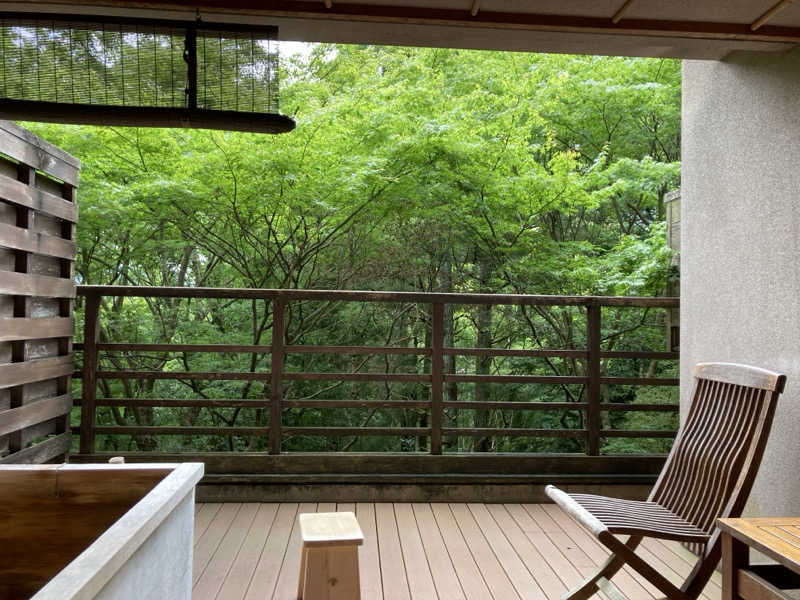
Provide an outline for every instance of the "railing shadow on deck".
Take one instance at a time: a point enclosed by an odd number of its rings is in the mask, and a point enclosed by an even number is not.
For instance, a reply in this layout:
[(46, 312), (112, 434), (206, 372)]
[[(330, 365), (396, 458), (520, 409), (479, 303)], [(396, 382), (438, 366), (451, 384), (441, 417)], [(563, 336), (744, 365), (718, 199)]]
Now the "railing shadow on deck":
[[(310, 290), (241, 289), (112, 286), (78, 286), (78, 294), (84, 301), (83, 343), (74, 347), (83, 353), (83, 364), (75, 376), (82, 379), (80, 424), (72, 429), (80, 438), (80, 452), (73, 456), (73, 461), (103, 460), (108, 453), (96, 451), (97, 436), (236, 436), (265, 439), (265, 452), (166, 453), (162, 452), (111, 452), (129, 456), (129, 460), (204, 460), (208, 474), (206, 483), (285, 483), (297, 485), (320, 483), (357, 485), (369, 482), (397, 485), (427, 482), (446, 492), (446, 486), (490, 484), (527, 485), (547, 483), (609, 485), (646, 485), (652, 483), (664, 460), (660, 454), (604, 455), (603, 441), (615, 438), (672, 438), (676, 431), (659, 429), (619, 429), (603, 425), (603, 414), (618, 411), (678, 412), (678, 404), (603, 402), (603, 386), (678, 386), (677, 377), (610, 377), (603, 374), (603, 362), (613, 359), (677, 360), (678, 352), (646, 350), (618, 351), (602, 349), (602, 309), (677, 309), (678, 298), (570, 296)], [(103, 300), (123, 297), (185, 299), (259, 300), (271, 304), (273, 321), (270, 344), (98, 343), (100, 309)], [(429, 338), (424, 346), (324, 346), (287, 343), (286, 312), (291, 303), (307, 302), (412, 303), (423, 307), (429, 319)], [(531, 307), (570, 307), (585, 314), (585, 347), (560, 349), (505, 347), (500, 349), (446, 346), (445, 319), (446, 307), (479, 305)], [(256, 408), (269, 417), (266, 426), (97, 425), (97, 411), (106, 407), (135, 410), (159, 408)], [(260, 382), (264, 387), (263, 398), (209, 398), (98, 397), (98, 381), (103, 380), (236, 380)], [(270, 371), (197, 371), (109, 369), (102, 353), (236, 353), (269, 355)], [(283, 412), (291, 409), (415, 409), (427, 413), (427, 427), (310, 427), (284, 424)], [(428, 400), (288, 398), (284, 388), (285, 382), (342, 382), (417, 383), (428, 387)], [(345, 354), (359, 356), (410, 355), (426, 359), (424, 372), (309, 372), (286, 368), (285, 357), (297, 354)], [(529, 384), (579, 387), (578, 402), (446, 400), (447, 384)], [(580, 365), (577, 375), (470, 374), (446, 371), (446, 356), (569, 359)], [(577, 411), (580, 415), (579, 428), (467, 427), (445, 423), (447, 411)], [(365, 436), (400, 436), (424, 440), (424, 452), (286, 452), (282, 442), (292, 436), (352, 437)], [(580, 443), (582, 452), (564, 454), (483, 452), (454, 452), (446, 440), (496, 438), (570, 438)]]

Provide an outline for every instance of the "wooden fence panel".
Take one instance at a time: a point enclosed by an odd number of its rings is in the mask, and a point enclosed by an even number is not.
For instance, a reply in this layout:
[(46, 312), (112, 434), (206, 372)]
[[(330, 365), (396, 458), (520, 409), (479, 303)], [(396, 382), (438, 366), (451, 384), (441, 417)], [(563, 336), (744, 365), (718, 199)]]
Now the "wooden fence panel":
[(60, 462), (64, 460), (70, 448), (71, 374), (74, 369), (72, 344), (74, 299), (73, 262), (75, 256), (76, 190), (80, 161), (11, 122), (0, 120), (0, 463)]

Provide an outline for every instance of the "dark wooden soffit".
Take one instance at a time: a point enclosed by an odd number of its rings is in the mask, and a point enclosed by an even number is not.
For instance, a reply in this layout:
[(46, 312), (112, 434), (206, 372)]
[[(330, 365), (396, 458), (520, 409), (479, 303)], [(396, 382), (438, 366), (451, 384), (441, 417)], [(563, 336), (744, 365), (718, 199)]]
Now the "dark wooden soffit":
[[(546, 14), (529, 12), (504, 12), (491, 10), (496, 0), (463, 0), (464, 8), (441, 8), (442, 2), (431, 0), (384, 2), (374, 4), (340, 2), (336, 0), (152, 0), (147, 2), (114, 0), (62, 0), (46, 4), (79, 7), (88, 13), (107, 14), (109, 10), (200, 10), (237, 15), (258, 15), (267, 17), (377, 23), (403, 25), (453, 26), (470, 28), (575, 33), (739, 41), (800, 43), (800, 22), (780, 20), (780, 24), (772, 23), (790, 3), (786, 0), (753, 0), (748, 6), (747, 15), (736, 15), (739, 22), (728, 21), (732, 14), (723, 6), (704, 8), (702, 3), (689, 15), (675, 15), (671, 18), (647, 18), (649, 0), (620, 0), (617, 7), (607, 15)], [(28, 10), (37, 10), (36, 3), (28, 4)]]

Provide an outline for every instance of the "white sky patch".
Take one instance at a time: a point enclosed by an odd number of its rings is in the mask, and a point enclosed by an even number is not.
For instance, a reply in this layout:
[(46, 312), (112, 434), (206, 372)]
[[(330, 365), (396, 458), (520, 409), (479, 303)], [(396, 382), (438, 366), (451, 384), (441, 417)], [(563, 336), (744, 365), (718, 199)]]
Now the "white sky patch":
[(283, 41), (279, 41), (279, 50), (282, 57), (287, 58), (300, 55), (299, 56), (304, 59), (308, 58), (313, 48), (314, 44), (305, 42)]

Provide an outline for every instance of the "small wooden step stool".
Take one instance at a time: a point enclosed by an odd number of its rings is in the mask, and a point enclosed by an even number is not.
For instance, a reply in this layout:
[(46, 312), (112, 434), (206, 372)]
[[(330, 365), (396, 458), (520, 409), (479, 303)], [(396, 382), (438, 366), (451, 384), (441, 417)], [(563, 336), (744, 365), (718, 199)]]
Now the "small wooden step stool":
[(350, 512), (299, 514), (300, 529), (303, 542), (297, 600), (361, 600), (358, 557), (358, 546), (363, 544), (363, 534), (354, 514)]

